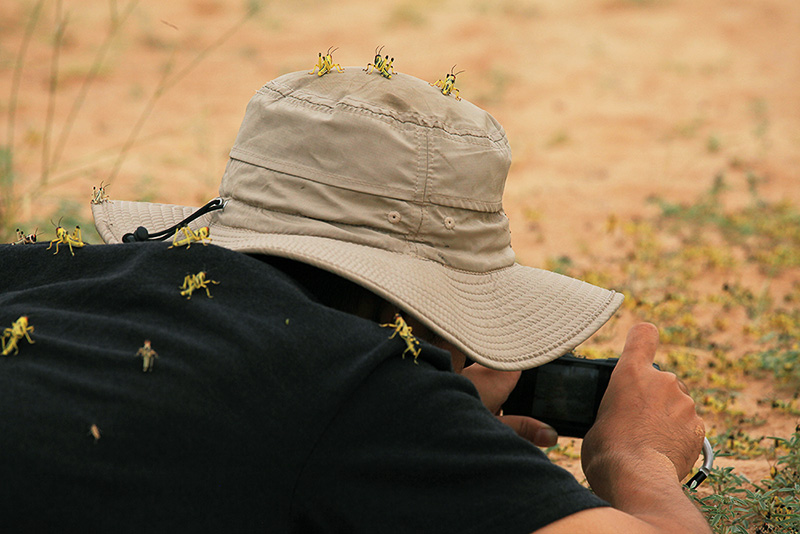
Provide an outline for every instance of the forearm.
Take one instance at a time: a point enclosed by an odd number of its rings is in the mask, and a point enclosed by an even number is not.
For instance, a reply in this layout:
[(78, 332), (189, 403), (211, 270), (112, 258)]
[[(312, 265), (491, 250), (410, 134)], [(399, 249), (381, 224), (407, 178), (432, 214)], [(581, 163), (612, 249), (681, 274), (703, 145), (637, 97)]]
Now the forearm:
[(672, 532), (711, 533), (710, 527), (702, 514), (684, 493), (673, 464), (667, 457), (653, 450), (647, 452), (640, 450), (634, 454), (626, 454), (617, 451), (601, 458), (595, 457), (590, 465), (584, 466), (586, 477), (595, 493), (616, 508), (654, 527), (654, 532)]

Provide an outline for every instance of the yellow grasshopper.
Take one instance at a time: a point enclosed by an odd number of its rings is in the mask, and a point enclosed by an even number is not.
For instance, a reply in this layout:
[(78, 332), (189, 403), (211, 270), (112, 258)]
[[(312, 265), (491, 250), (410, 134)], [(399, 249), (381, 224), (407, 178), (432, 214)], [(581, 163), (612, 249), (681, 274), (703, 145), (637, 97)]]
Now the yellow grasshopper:
[(48, 250), (55, 244), (56, 248), (54, 255), (58, 253), (59, 244), (64, 244), (68, 246), (72, 255), (74, 256), (73, 246), (77, 248), (85, 246), (85, 244), (82, 240), (80, 227), (76, 226), (75, 231), (70, 235), (60, 224), (56, 228), (56, 238), (50, 242), (50, 246), (46, 249)]
[(32, 244), (36, 243), (38, 234), (38, 226), (34, 232), (34, 233), (25, 235), (24, 232), (16, 228), (17, 240), (11, 243), (12, 245), (23, 244)]
[(205, 289), (208, 297), (213, 298), (210, 294), (208, 283), (219, 284), (219, 282), (210, 279), (206, 279), (206, 272), (201, 271), (194, 275), (187, 275), (184, 280), (182, 286), (180, 286), (182, 296), (186, 296), (189, 300), (195, 289)]
[(395, 330), (389, 338), (390, 339), (394, 338), (396, 334), (406, 342), (406, 348), (402, 354), (402, 357), (405, 358), (405, 354), (410, 351), (414, 358), (414, 363), (417, 363), (417, 359), (421, 351), (419, 347), (419, 341), (412, 335), (412, 328), (405, 321), (399, 313), (395, 315), (393, 323), (381, 324), (382, 327), (390, 327)]
[(91, 202), (93, 204), (99, 204), (108, 201), (108, 196), (105, 190), (106, 184), (105, 187), (102, 180), (99, 188), (93, 186)]
[(155, 358), (158, 358), (158, 355), (156, 351), (152, 349), (150, 340), (145, 340), (143, 347), (139, 348), (135, 356), (141, 356), (143, 359), (143, 372), (150, 372), (152, 371)]
[(456, 76), (465, 71), (454, 72), (455, 64), (451, 69), (450, 73), (447, 74), (444, 81), (438, 79), (436, 83), (432, 83), (429, 85), (439, 87), (441, 90), (442, 94), (447, 95), (451, 94), (454, 90), (455, 94), (454, 95), (456, 100), (461, 100), (459, 96), (459, 89), (455, 87)]
[(393, 74), (397, 74), (396, 73), (393, 68), (393, 64), (394, 58), (390, 59), (388, 55), (385, 58), (379, 71), (381, 75), (387, 78), (391, 78)]
[(318, 61), (317, 63), (309, 74), (313, 74), (316, 70), (319, 77), (333, 70), (334, 68), (340, 72), (344, 72), (344, 70), (339, 63), (333, 63), (332, 54), (337, 48), (330, 47), (324, 57), (320, 51)]
[(2, 339), (2, 355), (7, 355), (13, 350), (16, 355), (19, 351), (18, 342), (24, 337), (32, 344), (34, 343), (29, 334), (34, 331), (34, 327), (28, 325), (28, 316), (21, 316), (14, 322), (10, 328), (4, 328)]
[[(384, 46), (380, 46), (380, 48), (376, 48), (375, 56), (372, 63), (368, 63), (364, 71), (368, 73), (372, 72), (370, 69), (371, 68), (380, 72), (382, 69), (384, 62), (384, 58), (380, 54)], [(387, 57), (388, 60), (388, 54)]]
[(189, 249), (192, 242), (200, 242), (205, 246), (207, 245), (206, 241), (211, 241), (210, 235), (210, 229), (206, 226), (199, 229), (195, 232), (187, 226), (182, 227), (177, 229), (173, 239), (172, 244), (169, 248), (184, 246), (185, 245)]

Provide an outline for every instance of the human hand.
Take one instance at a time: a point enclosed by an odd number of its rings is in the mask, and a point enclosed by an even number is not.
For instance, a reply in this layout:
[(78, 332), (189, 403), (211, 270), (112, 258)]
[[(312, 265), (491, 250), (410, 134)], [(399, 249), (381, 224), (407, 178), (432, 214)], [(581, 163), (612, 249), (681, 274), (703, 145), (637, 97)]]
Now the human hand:
[(623, 351), (601, 403), (596, 420), (583, 441), (581, 457), (584, 471), (593, 489), (601, 495), (607, 490), (612, 491), (615, 479), (628, 470), (641, 466), (647, 469), (673, 469), (679, 481), (689, 473), (701, 450), (705, 432), (703, 423), (695, 411), (695, 406), (686, 387), (674, 374), (657, 370), (652, 365), (658, 344), (658, 329), (651, 324), (644, 323), (631, 327)]
[(548, 425), (530, 417), (516, 415), (500, 416), (502, 406), (517, 383), (522, 372), (492, 370), (477, 363), (463, 369), (461, 374), (471, 380), (478, 391), (483, 404), (504, 423), (513, 429), (518, 435), (540, 447), (548, 447), (556, 444), (558, 435), (554, 429)]

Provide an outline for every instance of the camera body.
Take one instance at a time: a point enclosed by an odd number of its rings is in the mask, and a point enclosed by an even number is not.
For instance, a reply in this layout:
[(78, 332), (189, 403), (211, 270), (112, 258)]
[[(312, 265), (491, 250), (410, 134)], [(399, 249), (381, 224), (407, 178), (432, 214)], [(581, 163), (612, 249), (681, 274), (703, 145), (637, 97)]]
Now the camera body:
[(507, 415), (526, 415), (549, 424), (562, 436), (583, 438), (594, 422), (603, 396), (618, 358), (604, 359), (589, 359), (576, 357), (570, 353), (548, 363), (522, 372), (519, 381), (503, 406), (503, 413)]

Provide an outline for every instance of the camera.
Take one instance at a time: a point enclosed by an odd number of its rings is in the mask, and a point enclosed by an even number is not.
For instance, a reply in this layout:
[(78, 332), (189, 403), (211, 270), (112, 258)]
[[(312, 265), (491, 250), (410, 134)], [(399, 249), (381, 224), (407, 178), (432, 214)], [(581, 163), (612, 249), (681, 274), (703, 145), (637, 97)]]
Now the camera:
[(569, 353), (548, 363), (522, 372), (519, 381), (503, 406), (503, 413), (507, 415), (523, 415), (530, 416), (550, 425), (562, 436), (583, 438), (595, 420), (599, 406), (618, 358), (602, 359), (591, 359), (581, 358)]

